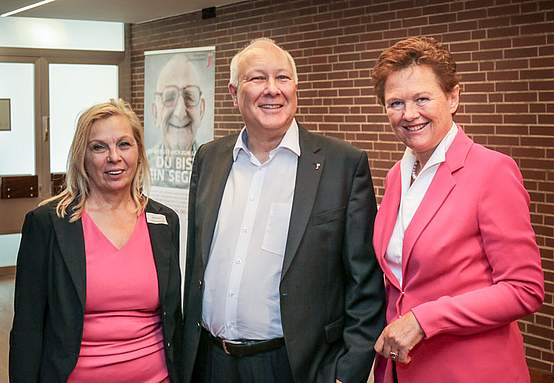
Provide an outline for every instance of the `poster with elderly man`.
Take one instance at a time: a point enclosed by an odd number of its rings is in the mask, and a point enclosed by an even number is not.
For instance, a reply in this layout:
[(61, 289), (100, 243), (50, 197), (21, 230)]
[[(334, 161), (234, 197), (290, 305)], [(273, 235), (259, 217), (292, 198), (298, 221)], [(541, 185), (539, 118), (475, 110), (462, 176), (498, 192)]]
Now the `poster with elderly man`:
[(201, 144), (213, 139), (215, 70), (215, 47), (204, 47), (200, 48), (178, 49), (145, 52), (144, 80), (144, 121), (145, 143), (150, 170), (151, 184), (150, 197), (172, 208), (178, 213), (181, 224), (181, 260), (184, 265), (189, 181), (195, 152)]

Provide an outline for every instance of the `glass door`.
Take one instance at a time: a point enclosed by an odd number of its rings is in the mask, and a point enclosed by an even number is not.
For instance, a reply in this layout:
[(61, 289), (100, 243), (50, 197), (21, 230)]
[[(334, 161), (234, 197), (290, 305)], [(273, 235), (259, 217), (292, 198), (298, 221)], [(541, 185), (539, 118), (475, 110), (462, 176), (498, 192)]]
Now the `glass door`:
[(65, 173), (67, 157), (75, 129), (78, 116), (89, 107), (100, 102), (105, 102), (112, 98), (118, 98), (118, 65), (65, 64), (49, 64), (49, 73), (50, 147), (50, 173)]
[[(15, 266), (21, 227), (26, 213), (36, 207), (40, 201), (52, 195), (53, 180), (63, 180), (66, 168), (67, 157), (78, 117), (84, 110), (94, 104), (119, 97), (120, 89), (123, 53), (117, 52), (100, 53), (62, 52), (58, 57), (18, 57), (0, 56), (0, 175), (3, 189), (8, 182), (19, 178), (36, 182), (36, 190), (31, 194), (0, 198), (0, 268)], [(1, 120), (5, 114), (9, 115), (9, 127)], [(4, 112), (5, 105), (9, 103), (9, 112)]]
[[(36, 80), (37, 68), (34, 59), (26, 59), (31, 62), (0, 61), (0, 175), (4, 180), (9, 177), (37, 176), (37, 149), (40, 139), (40, 134), (37, 139), (36, 118), (37, 114), (36, 95)], [(12, 217), (21, 216), (38, 203), (39, 190), (35, 190), (34, 198), (0, 199), (0, 233), (8, 233), (0, 235), (0, 267), (15, 265), (16, 253), (19, 243), (20, 236), (19, 232), (20, 228), (19, 220), (12, 221)], [(22, 57), (21, 61), (27, 60)]]

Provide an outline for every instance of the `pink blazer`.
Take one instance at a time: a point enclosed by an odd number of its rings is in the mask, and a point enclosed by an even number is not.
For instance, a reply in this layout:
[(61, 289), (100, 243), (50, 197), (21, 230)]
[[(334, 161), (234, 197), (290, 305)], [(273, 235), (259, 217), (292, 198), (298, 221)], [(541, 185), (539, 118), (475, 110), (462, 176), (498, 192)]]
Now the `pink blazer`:
[[(539, 251), (530, 222), (529, 197), (524, 187), (519, 170), (513, 159), (474, 143), (460, 129), (405, 233), (402, 266), (404, 286), (400, 286), (384, 258), (397, 216), (401, 194), (400, 166), (398, 162), (386, 177), (386, 190), (375, 221), (374, 244), (377, 258), (384, 272), (387, 294), (387, 323), (412, 310), (423, 329), (426, 337), (411, 351), (412, 361), (408, 365), (396, 364), (399, 383), (440, 382), (458, 383), (489, 382), (529, 382), (529, 374), (525, 359), (523, 342), (516, 320), (539, 309), (544, 297), (544, 284)], [(380, 357), (376, 367), (376, 382), (392, 382), (392, 362)]]

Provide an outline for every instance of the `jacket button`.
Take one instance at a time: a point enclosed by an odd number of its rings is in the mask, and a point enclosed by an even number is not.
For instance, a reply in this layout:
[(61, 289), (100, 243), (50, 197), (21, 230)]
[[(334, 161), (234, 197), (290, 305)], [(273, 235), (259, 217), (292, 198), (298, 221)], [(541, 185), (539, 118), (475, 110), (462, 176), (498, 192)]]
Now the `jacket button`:
[(166, 343), (168, 349), (169, 348), (171, 347), (171, 343), (169, 342)]
[(202, 287), (202, 280), (199, 280), (198, 282), (200, 287), (201, 285)]

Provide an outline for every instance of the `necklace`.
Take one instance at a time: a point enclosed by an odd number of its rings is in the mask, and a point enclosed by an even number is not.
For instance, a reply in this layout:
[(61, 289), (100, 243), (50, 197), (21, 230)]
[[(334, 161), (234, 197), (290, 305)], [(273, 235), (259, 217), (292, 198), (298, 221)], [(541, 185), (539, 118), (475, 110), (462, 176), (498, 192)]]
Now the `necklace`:
[(419, 164), (419, 160), (416, 160), (414, 163), (412, 170), (411, 175), (412, 180), (415, 180), (417, 177), (417, 169), (420, 163)]

